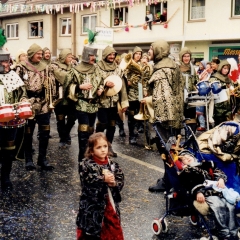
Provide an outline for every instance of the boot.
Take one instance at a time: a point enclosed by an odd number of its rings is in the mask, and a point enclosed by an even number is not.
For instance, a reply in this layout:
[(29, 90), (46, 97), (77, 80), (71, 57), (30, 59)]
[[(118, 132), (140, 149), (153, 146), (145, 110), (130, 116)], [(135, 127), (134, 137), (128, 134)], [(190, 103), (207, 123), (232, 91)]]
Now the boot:
[(126, 137), (126, 133), (125, 133), (124, 129), (119, 129), (119, 136), (122, 137)]
[(32, 156), (35, 152), (35, 149), (33, 149), (32, 144), (32, 137), (30, 133), (26, 133), (28, 134), (25, 134), (24, 141), (24, 146), (25, 162), (25, 168), (27, 171), (31, 171), (36, 169), (36, 168), (33, 162)]
[(111, 152), (112, 157), (117, 157), (117, 153), (113, 151), (112, 146), (111, 146), (109, 150), (110, 154)]
[(162, 179), (158, 179), (157, 182), (157, 184), (152, 186), (150, 186), (148, 190), (151, 192), (164, 192), (166, 190), (165, 187), (165, 182), (163, 178)]
[(129, 137), (129, 144), (133, 145), (137, 144), (137, 141), (135, 136), (131, 136), (133, 137)]
[(37, 164), (39, 166), (44, 170), (50, 171), (54, 169), (54, 167), (49, 164), (46, 158), (47, 149), (48, 145), (49, 137), (49, 131), (45, 130), (41, 130), (39, 136), (39, 154)]
[(10, 173), (12, 168), (12, 164), (13, 156), (12, 157), (13, 151), (11, 150), (3, 150), (3, 157), (1, 171), (1, 188), (3, 192), (7, 191), (11, 191), (13, 188), (12, 182), (10, 180)]
[(31, 171), (36, 169), (35, 165), (34, 164), (32, 158), (27, 158), (29, 159), (26, 158), (25, 168), (27, 171)]
[(78, 137), (79, 149), (78, 162), (80, 163), (84, 158), (84, 156), (87, 146), (89, 135), (88, 131), (78, 131)]
[(42, 170), (51, 171), (55, 168), (54, 167), (48, 163), (47, 158), (46, 160), (46, 156), (45, 158), (40, 158), (39, 156), (38, 160), (37, 165), (41, 167)]

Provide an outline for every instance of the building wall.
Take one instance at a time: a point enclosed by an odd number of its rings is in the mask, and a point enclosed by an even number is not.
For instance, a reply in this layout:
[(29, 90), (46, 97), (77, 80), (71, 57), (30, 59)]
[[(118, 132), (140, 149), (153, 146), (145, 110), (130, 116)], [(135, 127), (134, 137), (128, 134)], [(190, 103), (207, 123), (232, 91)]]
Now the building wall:
[[(127, 32), (124, 28), (114, 27), (114, 45), (120, 49), (128, 51), (135, 45), (139, 45), (147, 49), (151, 43), (159, 39), (164, 39), (169, 42), (178, 44), (189, 47), (193, 53), (199, 54), (201, 53), (206, 60), (209, 58), (209, 47), (214, 40), (223, 41), (223, 46), (225, 41), (239, 41), (240, 46), (239, 34), (240, 30), (240, 17), (236, 18), (231, 18), (231, 0), (223, 0), (220, 5), (218, 0), (206, 0), (205, 15), (205, 19), (200, 21), (189, 21), (189, 11), (188, 0), (174, 0), (168, 2), (168, 24), (166, 29), (163, 25), (156, 24), (152, 26), (152, 31), (143, 29), (141, 25), (145, 23), (146, 5), (145, 0), (128, 8), (128, 17), (129, 31)], [(20, 47), (27, 49), (34, 42), (43, 47), (47, 46), (52, 48), (54, 54), (58, 54), (62, 48), (72, 48), (75, 55), (81, 55), (84, 44), (84, 40), (89, 37), (82, 34), (82, 15), (93, 14), (89, 8), (75, 14), (75, 18), (72, 18), (72, 14), (67, 7), (62, 14), (58, 13), (55, 17), (45, 14), (25, 15), (20, 17), (15, 15), (2, 18), (2, 24), (19, 22), (19, 40), (8, 40), (6, 46), (14, 54)], [(28, 21), (43, 20), (44, 28), (44, 37), (40, 39), (39, 38), (33, 39), (28, 38)], [(75, 36), (60, 36), (60, 22), (61, 18), (69, 18), (75, 19), (76, 31)], [(96, 12), (97, 16), (98, 26), (105, 27), (111, 26), (111, 10), (103, 8)]]

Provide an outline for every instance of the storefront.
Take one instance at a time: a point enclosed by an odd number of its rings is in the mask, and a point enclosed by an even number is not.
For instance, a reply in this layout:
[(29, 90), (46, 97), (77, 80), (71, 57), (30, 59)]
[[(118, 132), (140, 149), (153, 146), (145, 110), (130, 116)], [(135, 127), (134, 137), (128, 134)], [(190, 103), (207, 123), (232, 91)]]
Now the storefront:
[(233, 46), (225, 46), (213, 47), (209, 47), (209, 59), (211, 60), (213, 58), (219, 58), (221, 60), (229, 58), (234, 58), (238, 63), (238, 55), (240, 55), (240, 42), (239, 45)]

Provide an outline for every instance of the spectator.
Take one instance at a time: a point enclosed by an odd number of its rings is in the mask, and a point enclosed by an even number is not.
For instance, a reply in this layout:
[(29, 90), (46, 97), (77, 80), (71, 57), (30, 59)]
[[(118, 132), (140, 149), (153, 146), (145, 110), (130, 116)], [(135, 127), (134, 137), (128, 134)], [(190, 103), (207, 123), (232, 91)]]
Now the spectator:
[(43, 36), (43, 27), (40, 27), (39, 29), (39, 33), (38, 35), (41, 39)]
[(147, 10), (145, 20), (149, 27), (149, 30), (152, 30), (152, 26), (153, 18), (152, 12), (151, 14), (149, 10)]
[(154, 23), (156, 23), (161, 21), (159, 16), (160, 15), (156, 14), (154, 16)]
[(120, 24), (120, 20), (117, 18), (115, 18), (114, 21), (114, 26), (118, 26)]
[(164, 9), (162, 14), (160, 16), (160, 22), (166, 22), (167, 20), (167, 9)]

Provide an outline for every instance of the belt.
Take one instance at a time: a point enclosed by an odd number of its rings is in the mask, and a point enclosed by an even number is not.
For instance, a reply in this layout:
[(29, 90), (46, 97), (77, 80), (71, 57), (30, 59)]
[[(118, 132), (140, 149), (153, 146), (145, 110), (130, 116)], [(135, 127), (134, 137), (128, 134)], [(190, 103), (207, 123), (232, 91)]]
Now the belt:
[(88, 103), (95, 104), (97, 103), (96, 99), (92, 99), (80, 98), (80, 100), (82, 100)]

